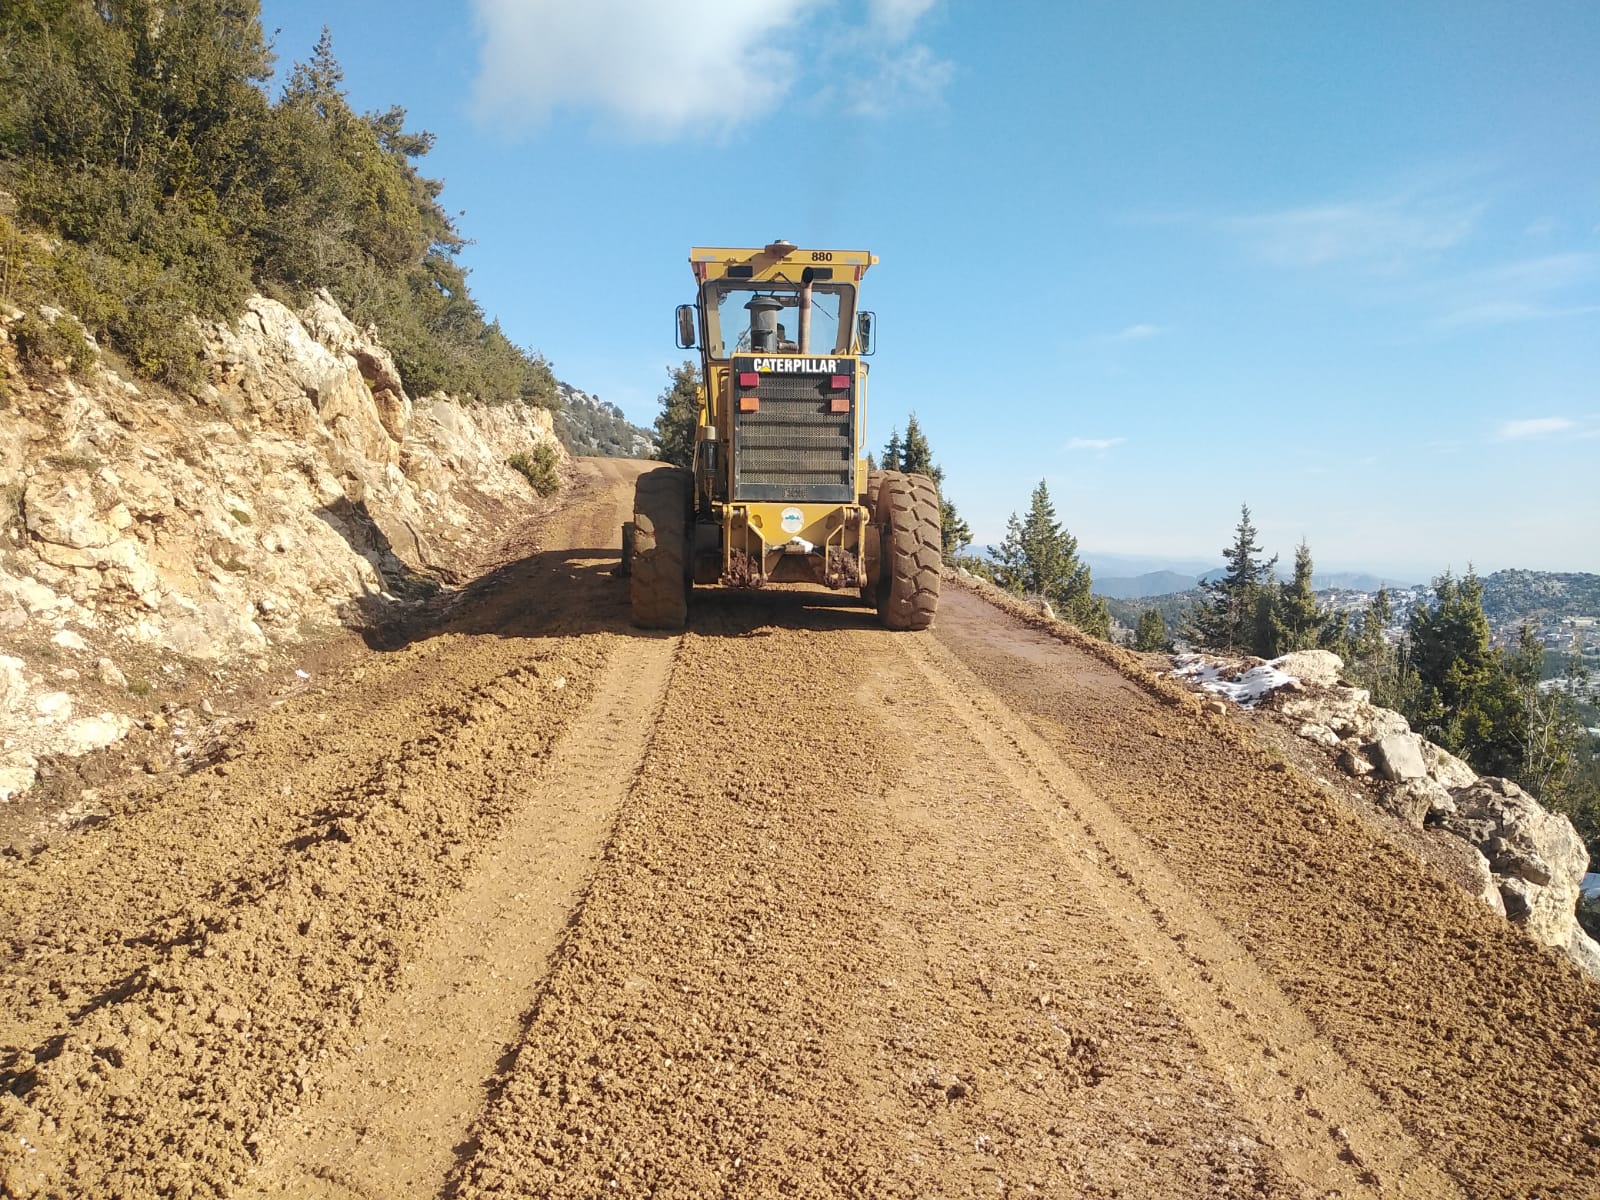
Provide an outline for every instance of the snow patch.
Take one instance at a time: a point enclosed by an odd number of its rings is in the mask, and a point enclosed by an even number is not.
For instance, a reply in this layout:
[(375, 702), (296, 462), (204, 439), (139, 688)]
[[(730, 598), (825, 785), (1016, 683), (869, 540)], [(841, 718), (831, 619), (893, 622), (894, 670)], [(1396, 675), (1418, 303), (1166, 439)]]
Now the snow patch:
[(1196, 684), (1205, 690), (1222, 696), (1246, 708), (1253, 708), (1270, 693), (1286, 687), (1301, 688), (1301, 682), (1296, 676), (1286, 673), (1278, 665), (1282, 660), (1275, 660), (1250, 667), (1241, 673), (1238, 665), (1219, 662), (1197, 654), (1182, 654), (1175, 659), (1174, 675)]

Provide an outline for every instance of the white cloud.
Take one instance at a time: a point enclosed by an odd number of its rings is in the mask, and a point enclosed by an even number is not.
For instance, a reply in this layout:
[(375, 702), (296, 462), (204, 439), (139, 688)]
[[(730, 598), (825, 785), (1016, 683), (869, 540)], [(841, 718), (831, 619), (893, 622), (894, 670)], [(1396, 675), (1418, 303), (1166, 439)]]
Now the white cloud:
[(1403, 265), (1417, 258), (1431, 256), (1458, 244), (1472, 232), (1482, 211), (1482, 205), (1450, 200), (1399, 198), (1345, 202), (1303, 207), (1231, 219), (1223, 224), (1250, 244), (1256, 253), (1278, 266), (1297, 268), (1319, 267), (1341, 262), (1354, 262), (1386, 268)]
[[(473, 101), (479, 118), (520, 130), (538, 127), (560, 110), (587, 111), (635, 136), (664, 140), (685, 136), (719, 136), (770, 114), (783, 102), (805, 97), (808, 109), (836, 107), (858, 116), (876, 117), (935, 103), (954, 75), (954, 67), (923, 44), (907, 44), (916, 26), (937, 0), (867, 0), (847, 14), (831, 0), (672, 0), (584, 0), (472, 0), (482, 48)], [(800, 47), (828, 46), (826, 56), (796, 53)]]
[(1078, 450), (1105, 451), (1123, 443), (1128, 439), (1124, 437), (1102, 438), (1094, 438), (1072, 437), (1065, 447), (1070, 450)]
[(1549, 436), (1573, 429), (1575, 424), (1572, 420), (1562, 417), (1549, 417), (1508, 421), (1501, 424), (1496, 433), (1496, 439), (1501, 440), (1524, 439)]
[(909, 37), (916, 23), (933, 7), (935, 0), (866, 0), (870, 24), (885, 35), (896, 40), (904, 40)]
[[(1443, 327), (1574, 317), (1600, 312), (1600, 305), (1581, 300), (1573, 304), (1570, 292), (1600, 277), (1600, 255), (1576, 252), (1522, 259), (1442, 281), (1437, 288), (1441, 301), (1450, 307), (1435, 323)], [(1569, 293), (1566, 303), (1552, 302), (1552, 296)]]
[(802, 22), (819, 7), (817, 0), (676, 0), (671, 5), (649, 0), (587, 0), (582, 5), (555, 0), (473, 0), (483, 45), (474, 101), (480, 116), (516, 127), (538, 126), (562, 107), (597, 109), (638, 135), (666, 138), (689, 132), (719, 133), (769, 112), (787, 93), (797, 74), (796, 59), (777, 36)]

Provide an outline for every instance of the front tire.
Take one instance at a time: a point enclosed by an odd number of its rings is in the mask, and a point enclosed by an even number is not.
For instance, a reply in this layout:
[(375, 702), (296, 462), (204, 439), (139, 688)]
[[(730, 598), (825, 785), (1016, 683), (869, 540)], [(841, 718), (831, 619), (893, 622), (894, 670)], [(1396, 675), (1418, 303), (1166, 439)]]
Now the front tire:
[(879, 487), (876, 507), (881, 529), (882, 545), (877, 596), (879, 616), (890, 630), (921, 631), (933, 623), (940, 591), (942, 563), (942, 545), (940, 505), (936, 484), (926, 476), (886, 472)]
[(681, 630), (686, 625), (691, 584), (689, 565), (690, 504), (692, 481), (689, 471), (675, 467), (660, 467), (640, 476), (636, 484), (633, 545), (630, 591), (633, 624), (646, 629)]

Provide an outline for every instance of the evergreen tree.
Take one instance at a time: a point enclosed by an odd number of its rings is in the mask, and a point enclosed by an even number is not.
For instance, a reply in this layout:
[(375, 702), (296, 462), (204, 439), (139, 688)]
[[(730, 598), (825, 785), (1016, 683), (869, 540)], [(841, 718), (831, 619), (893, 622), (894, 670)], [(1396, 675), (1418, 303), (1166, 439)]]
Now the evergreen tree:
[(884, 446), (881, 464), (881, 469), (885, 471), (902, 471), (902, 445), (898, 428), (892, 431), (889, 441)]
[(1388, 631), (1393, 619), (1392, 605), (1386, 587), (1380, 587), (1357, 622), (1353, 631), (1350, 651), (1346, 658), (1349, 673), (1354, 680), (1370, 691), (1374, 703), (1398, 711), (1406, 711), (1410, 705), (1403, 699), (1403, 681), (1400, 655), (1389, 640)]
[(658, 457), (663, 461), (682, 467), (691, 467), (701, 408), (701, 384), (698, 364), (686, 359), (680, 367), (668, 370), (669, 383), (658, 398), (663, 409), (654, 422), (659, 444)]
[(923, 474), (933, 479), (936, 484), (943, 484), (943, 471), (934, 464), (930, 445), (913, 411), (908, 417), (904, 440), (899, 459), (899, 469), (908, 474)]
[(350, 107), (327, 29), (306, 62), (295, 65), (276, 105), (265, 94), (274, 58), (261, 31), (257, 0), (220, 4), (191, 0), (8, 0), (0, 8), (0, 182), (16, 199), (19, 224), (49, 236), (23, 240), (28, 256), (15, 301), (64, 307), (125, 354), (147, 375), (183, 387), (199, 382), (199, 327), (192, 318), (231, 321), (253, 287), (297, 304), (315, 289), (327, 287), (357, 325), (375, 325), (413, 395), (441, 389), (485, 399), (556, 405), (555, 380), (543, 358), (515, 346), (472, 300), (455, 256), (464, 243), (438, 199), (443, 184), (420, 175), (413, 162), (431, 149), (433, 135), (405, 130), (403, 108), (358, 116)]
[(1326, 614), (1317, 635), (1316, 644), (1318, 648), (1327, 650), (1339, 656), (1347, 664), (1352, 660), (1354, 652), (1354, 635), (1348, 613), (1341, 611)]
[(932, 479), (940, 492), (942, 558), (950, 565), (973, 542), (970, 527), (959, 515), (953, 503), (943, 494), (944, 471), (933, 459), (931, 446), (913, 411), (909, 416), (903, 442), (898, 429), (894, 430), (884, 450), (883, 469), (900, 471), (909, 474), (922, 474)]
[(1583, 742), (1589, 737), (1579, 714), (1578, 698), (1587, 690), (1587, 673), (1579, 656), (1572, 657), (1557, 686), (1540, 688), (1545, 657), (1544, 648), (1527, 624), (1522, 626), (1516, 648), (1508, 657), (1508, 669), (1516, 684), (1523, 715), (1523, 743), (1517, 781), (1548, 806), (1557, 807), (1567, 800)]
[(945, 561), (952, 564), (972, 543), (972, 535), (969, 524), (960, 517), (953, 503), (941, 491), (940, 501), (941, 523), (942, 555)]
[(1008, 520), (1006, 537), (1000, 547), (991, 547), (996, 583), (1014, 593), (1044, 596), (1059, 616), (1094, 637), (1109, 638), (1110, 612), (1104, 600), (1093, 597), (1091, 571), (1077, 556), (1078, 541), (1059, 524), (1044, 480), (1034, 489), (1027, 518), (1020, 521), (1014, 512)]
[(1249, 505), (1241, 505), (1241, 514), (1232, 544), (1223, 550), (1228, 571), (1222, 578), (1202, 584), (1207, 596), (1190, 614), (1188, 634), (1191, 640), (1207, 648), (1260, 653), (1270, 640), (1273, 599), (1269, 585), (1277, 559), (1261, 560), (1256, 528), (1251, 523)]
[(1134, 645), (1135, 650), (1150, 652), (1170, 652), (1173, 647), (1167, 631), (1164, 619), (1157, 608), (1148, 608), (1140, 616), (1135, 630)]
[(1269, 643), (1258, 651), (1268, 658), (1295, 651), (1315, 648), (1328, 615), (1319, 608), (1312, 588), (1313, 562), (1308, 545), (1303, 539), (1296, 549), (1294, 572), (1291, 581), (1277, 585), (1276, 600), (1271, 609)]
[(1466, 759), (1483, 774), (1517, 777), (1525, 745), (1527, 716), (1519, 673), (1528, 669), (1491, 647), (1487, 620), (1482, 607), (1483, 584), (1471, 569), (1459, 582), (1448, 572), (1434, 581), (1435, 603), (1418, 605), (1408, 622), (1407, 671), (1415, 677), (1406, 695), (1405, 715), (1422, 735)]

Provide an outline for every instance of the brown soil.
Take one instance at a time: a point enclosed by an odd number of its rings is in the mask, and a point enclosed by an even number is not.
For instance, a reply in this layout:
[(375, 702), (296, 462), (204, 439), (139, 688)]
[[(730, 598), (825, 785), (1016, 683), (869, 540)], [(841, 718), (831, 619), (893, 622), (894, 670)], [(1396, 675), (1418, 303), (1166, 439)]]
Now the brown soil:
[(106, 782), (100, 820), (0, 869), (0, 1195), (657, 1196), (1579, 1197), (1600, 1194), (1600, 990), (1524, 938), (1231, 720), (1210, 716), (1122, 656), (1074, 643), (948, 587), (932, 634), (889, 634), (868, 611), (821, 591), (697, 592), (689, 633), (641, 636), (626, 624), (626, 584), (608, 574), (639, 464), (593, 460), (564, 508), (446, 610), (331, 658), (306, 687), (274, 698), (223, 731), (204, 771)]

